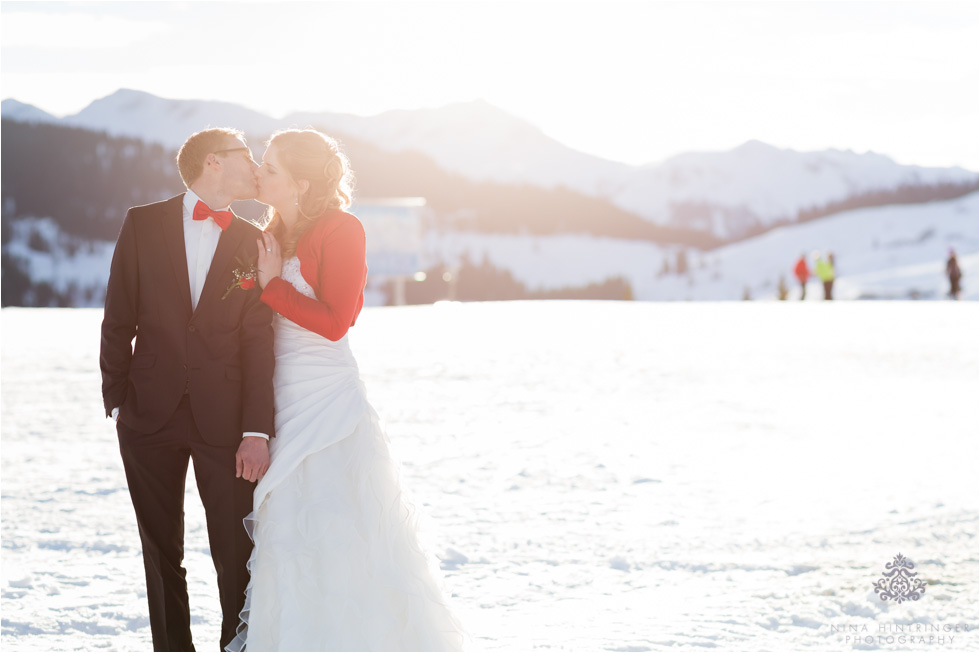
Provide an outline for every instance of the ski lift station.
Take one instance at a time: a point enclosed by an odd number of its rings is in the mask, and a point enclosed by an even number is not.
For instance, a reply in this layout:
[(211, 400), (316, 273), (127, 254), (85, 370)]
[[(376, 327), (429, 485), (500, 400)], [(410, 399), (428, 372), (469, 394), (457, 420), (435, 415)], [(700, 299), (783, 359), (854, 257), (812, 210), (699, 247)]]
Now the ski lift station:
[(405, 284), (424, 269), (422, 229), (422, 219), (427, 201), (421, 197), (399, 197), (395, 198), (374, 198), (358, 199), (350, 211), (359, 218), (364, 227), (366, 235), (366, 254), (368, 269), (368, 286), (365, 292), (365, 303), (375, 305), (386, 303), (383, 287), (391, 281), (393, 292), (389, 303), (395, 305), (405, 305)]

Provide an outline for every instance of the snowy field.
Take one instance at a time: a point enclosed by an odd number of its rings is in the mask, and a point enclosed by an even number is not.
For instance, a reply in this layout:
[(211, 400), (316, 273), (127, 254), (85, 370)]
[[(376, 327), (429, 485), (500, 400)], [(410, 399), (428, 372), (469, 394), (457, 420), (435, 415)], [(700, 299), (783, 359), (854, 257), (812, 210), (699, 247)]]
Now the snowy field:
[[(797, 300), (801, 292), (792, 272), (799, 254), (807, 253), (810, 269), (814, 267), (813, 251), (834, 252), (837, 264), (836, 299), (944, 299), (949, 288), (945, 270), (949, 248), (955, 248), (963, 274), (961, 299), (977, 299), (980, 295), (978, 257), (980, 242), (980, 195), (975, 192), (957, 199), (919, 204), (883, 206), (842, 212), (819, 220), (777, 228), (750, 239), (705, 252), (687, 248), (689, 273), (661, 275), (665, 260), (675, 272), (678, 247), (665, 247), (654, 243), (570, 234), (544, 236), (464, 233), (429, 233), (426, 242), (428, 259), (457, 265), (465, 253), (477, 265), (485, 258), (495, 266), (509, 271), (531, 289), (549, 289), (598, 283), (619, 276), (629, 282), (636, 300), (739, 301), (747, 288), (753, 299), (776, 299), (779, 279), (783, 276), (791, 299)], [(820, 301), (823, 295), (822, 285), (814, 276), (808, 285), (807, 300)]]
[[(350, 337), (372, 400), (384, 417), (409, 488), (430, 513), (430, 538), (476, 648), (635, 651), (716, 647), (727, 651), (794, 650), (978, 650), (978, 426), (980, 304), (976, 302), (700, 303), (517, 302), (366, 309)], [(97, 359), (101, 310), (3, 309), (2, 322), (2, 650), (150, 650), (138, 535), (111, 423), (103, 419)], [(192, 477), (187, 480), (186, 555), (195, 641), (200, 650), (216, 649), (220, 617), (202, 510)], [(909, 556), (928, 589), (919, 601), (881, 603), (871, 588), (898, 553)]]

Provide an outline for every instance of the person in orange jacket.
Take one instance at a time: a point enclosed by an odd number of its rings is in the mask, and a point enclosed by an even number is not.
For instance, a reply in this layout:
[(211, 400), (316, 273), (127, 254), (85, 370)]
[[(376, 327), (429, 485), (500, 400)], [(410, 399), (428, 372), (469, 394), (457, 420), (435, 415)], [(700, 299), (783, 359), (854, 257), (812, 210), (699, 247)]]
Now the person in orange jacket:
[(806, 256), (804, 252), (800, 256), (794, 268), (794, 274), (801, 284), (801, 295), (800, 300), (805, 300), (806, 292), (806, 285), (811, 273), (806, 261)]

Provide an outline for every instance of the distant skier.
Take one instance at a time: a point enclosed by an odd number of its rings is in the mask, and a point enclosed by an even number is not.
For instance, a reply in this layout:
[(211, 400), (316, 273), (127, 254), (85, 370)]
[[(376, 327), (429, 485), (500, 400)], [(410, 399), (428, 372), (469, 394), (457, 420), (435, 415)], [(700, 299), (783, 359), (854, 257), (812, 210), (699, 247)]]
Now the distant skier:
[(815, 266), (815, 275), (822, 281), (824, 288), (824, 300), (832, 300), (833, 285), (835, 278), (835, 273), (834, 258), (832, 253), (828, 253), (826, 258), (818, 256)]
[(794, 274), (801, 284), (801, 295), (800, 300), (805, 300), (806, 292), (806, 285), (811, 273), (806, 261), (805, 253), (802, 253), (799, 258), (794, 269)]
[(958, 300), (961, 289), (960, 284), (962, 274), (958, 263), (954, 249), (949, 249), (949, 256), (946, 267), (946, 274), (950, 283), (949, 297), (954, 300)]

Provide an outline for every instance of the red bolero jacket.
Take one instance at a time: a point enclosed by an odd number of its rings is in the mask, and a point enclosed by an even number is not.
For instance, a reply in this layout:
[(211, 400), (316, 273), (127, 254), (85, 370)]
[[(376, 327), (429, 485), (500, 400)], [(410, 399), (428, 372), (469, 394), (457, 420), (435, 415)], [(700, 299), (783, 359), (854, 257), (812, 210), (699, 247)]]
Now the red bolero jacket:
[(297, 245), (296, 253), (300, 261), (301, 274), (313, 289), (317, 299), (306, 297), (281, 277), (272, 278), (262, 292), (260, 299), (274, 310), (298, 325), (333, 341), (341, 339), (354, 324), (363, 306), (367, 272), (364, 228), (356, 217), (341, 210), (330, 210), (304, 233)]

